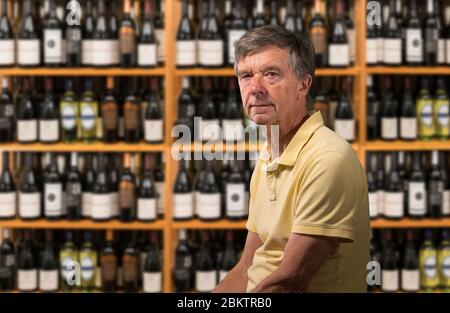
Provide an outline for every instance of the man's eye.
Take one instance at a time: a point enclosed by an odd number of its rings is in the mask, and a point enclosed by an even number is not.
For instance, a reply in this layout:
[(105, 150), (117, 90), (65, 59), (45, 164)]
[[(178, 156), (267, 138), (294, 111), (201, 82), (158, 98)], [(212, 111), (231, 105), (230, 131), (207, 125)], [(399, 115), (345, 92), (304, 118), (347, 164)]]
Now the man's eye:
[(241, 79), (245, 80), (249, 80), (247, 79), (251, 78), (251, 75), (249, 74), (245, 74), (241, 76)]
[(267, 72), (265, 75), (266, 77), (273, 78), (279, 75), (275, 72)]

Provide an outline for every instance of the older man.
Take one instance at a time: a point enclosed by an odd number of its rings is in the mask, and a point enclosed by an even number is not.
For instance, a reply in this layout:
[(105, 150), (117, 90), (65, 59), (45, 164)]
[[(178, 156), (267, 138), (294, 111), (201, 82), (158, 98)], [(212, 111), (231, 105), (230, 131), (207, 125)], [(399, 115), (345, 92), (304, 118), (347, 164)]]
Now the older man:
[(213, 292), (365, 292), (367, 288), (366, 281), (366, 267), (369, 260), (370, 228), (368, 206), (368, 193), (365, 172), (350, 144), (324, 125), (320, 111), (310, 115), (307, 106), (307, 97), (315, 71), (313, 46), (309, 40), (277, 26), (264, 26), (248, 31), (236, 44), (236, 71), (246, 114), (258, 125), (278, 125), (278, 132), (273, 132), (274, 127), (268, 127), (267, 141), (254, 170), (250, 187), (250, 201), (249, 218), (246, 225), (248, 233), (242, 258), (217, 287)]

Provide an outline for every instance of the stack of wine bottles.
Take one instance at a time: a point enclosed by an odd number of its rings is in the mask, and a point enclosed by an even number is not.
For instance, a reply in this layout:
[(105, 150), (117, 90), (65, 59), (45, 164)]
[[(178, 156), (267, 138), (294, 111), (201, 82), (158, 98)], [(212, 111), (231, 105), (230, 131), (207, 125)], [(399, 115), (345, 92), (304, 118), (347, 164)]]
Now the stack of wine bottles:
[(18, 154), (16, 175), (12, 175), (9, 166), (9, 153), (3, 152), (3, 165), (0, 180), (0, 219), (12, 219), (17, 217), (24, 220), (33, 220), (41, 218), (52, 220), (64, 219), (73, 220), (84, 218), (96, 221), (107, 221), (113, 219), (118, 219), (123, 222), (130, 222), (136, 220), (144, 222), (151, 222), (163, 217), (164, 211), (164, 175), (161, 155), (149, 154), (123, 155), (123, 162), (120, 154), (107, 155), (103, 154), (84, 154), (80, 159), (77, 153), (63, 154), (48, 153), (44, 155), (30, 153)]
[(380, 139), (385, 140), (414, 140), (418, 139), (423, 140), (437, 139), (446, 140), (450, 137), (450, 103), (448, 91), (448, 82), (442, 75), (434, 79), (423, 75), (419, 80), (417, 76), (395, 77), (386, 76), (378, 77), (367, 76), (367, 132), (368, 140)]
[[(164, 141), (164, 129), (163, 106), (160, 94), (160, 79), (155, 77), (136, 79), (120, 79), (116, 85), (120, 88), (118, 93), (114, 83), (114, 78), (108, 77), (105, 82), (101, 79), (84, 78), (83, 81), (70, 78), (65, 79), (64, 93), (62, 87), (57, 80), (50, 78), (45, 78), (45, 86), (41, 86), (38, 79), (25, 77), (19, 81), (20, 87), (12, 98), (8, 87), (9, 83), (7, 77), (2, 80), (3, 89), (0, 98), (0, 142), (11, 142), (15, 140), (21, 143), (32, 143), (36, 142), (53, 143), (61, 141), (71, 143), (78, 141), (89, 143), (99, 140), (109, 144), (122, 140), (127, 143), (138, 143), (142, 139), (148, 143), (160, 143)], [(103, 90), (98, 94), (93, 90)]]
[[(378, 0), (372, 1), (368, 12), (366, 42), (366, 64), (371, 65), (381, 65), (396, 66), (401, 65), (416, 66), (423, 65), (430, 66), (450, 64), (450, 24), (448, 6), (449, 2), (434, 0), (393, 0), (385, 1)], [(377, 9), (384, 5), (382, 12)]]
[[(202, 0), (201, 8), (189, 6), (199, 3), (189, 4), (189, 0), (183, 0), (183, 9), (176, 36), (176, 67), (212, 67), (233, 66), (235, 44), (247, 30), (269, 24), (282, 26), (298, 34), (308, 35), (314, 45), (316, 58), (316, 67), (343, 67), (350, 66), (355, 60), (355, 37), (354, 26), (351, 15), (350, 1), (338, 0), (331, 2), (319, 0), (314, 0), (314, 6), (310, 7), (305, 5), (305, 1), (288, 0), (284, 1), (246, 0), (244, 10), (242, 1), (234, 0), (226, 0), (222, 18), (218, 18), (216, 0)], [(192, 13), (197, 11), (198, 15)]]
[(82, 232), (64, 231), (32, 231), (27, 229), (15, 232), (14, 237), (19, 240), (13, 240), (11, 230), (3, 229), (3, 240), (0, 247), (0, 291), (39, 292), (65, 292), (94, 291), (113, 292), (117, 291), (132, 292), (162, 292), (162, 272), (161, 237), (159, 232), (143, 232), (139, 233), (131, 232), (107, 232), (105, 237), (104, 232), (86, 230)]
[(242, 253), (246, 233), (242, 231), (210, 231), (204, 230), (200, 231), (193, 231), (188, 235), (187, 230), (180, 230), (179, 234), (178, 243), (175, 252), (174, 267), (172, 273), (174, 288), (174, 292), (186, 292), (190, 291), (205, 292), (211, 291), (227, 274), (237, 263)]
[(1, 4), (2, 14), (0, 20), (0, 66), (8, 66), (35, 67), (43, 65), (50, 67), (62, 66), (75, 67), (84, 66), (107, 67), (119, 66), (126, 67), (154, 67), (165, 63), (165, 43), (164, 20), (161, 4), (163, 0), (155, 0), (134, 1), (134, 10), (132, 11), (131, 0), (123, 0), (123, 11), (119, 12), (120, 22), (117, 16), (118, 10), (116, 0), (108, 1), (101, 0), (97, 2), (96, 15), (94, 12), (93, 1), (88, 0), (80, 2), (66, 1), (45, 0), (43, 8), (39, 6), (41, 1), (23, 0), (21, 9), (18, 1), (14, 1), (13, 16), (8, 17), (7, 0), (3, 0)]
[(400, 291), (409, 292), (425, 291), (424, 292), (442, 291), (450, 292), (450, 229), (434, 229), (400, 230), (384, 229), (380, 231), (375, 231), (371, 245), (371, 255), (372, 261), (378, 262), (381, 266), (381, 273), (379, 273), (381, 280), (381, 285), (373, 285), (368, 287), (373, 291), (394, 292)]
[(224, 218), (235, 220), (244, 219), (248, 216), (249, 188), (251, 173), (254, 163), (250, 164), (248, 156), (245, 161), (226, 156), (221, 165), (218, 161), (208, 161), (204, 159), (195, 163), (190, 162), (190, 156), (183, 155), (179, 164), (179, 168), (173, 188), (173, 219), (178, 220), (189, 220), (195, 218), (206, 221), (212, 221)]
[(447, 152), (432, 151), (430, 160), (430, 152), (415, 152), (410, 153), (400, 152), (369, 154), (367, 161), (367, 174), (369, 193), (369, 205), (371, 218), (383, 217), (390, 219), (400, 219), (406, 216), (417, 219), (426, 218), (437, 219), (450, 216), (450, 185), (449, 156)]

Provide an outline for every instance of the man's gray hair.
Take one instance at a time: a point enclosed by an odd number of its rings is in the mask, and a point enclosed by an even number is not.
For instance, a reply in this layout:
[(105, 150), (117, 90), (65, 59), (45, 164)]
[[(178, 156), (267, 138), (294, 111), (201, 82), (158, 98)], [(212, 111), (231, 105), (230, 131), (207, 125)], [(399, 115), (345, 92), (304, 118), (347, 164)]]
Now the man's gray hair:
[(275, 46), (282, 49), (288, 49), (289, 55), (289, 63), (291, 68), (296, 74), (299, 79), (303, 79), (307, 74), (314, 78), (315, 66), (315, 58), (314, 47), (311, 41), (304, 35), (295, 33), (279, 26), (268, 25), (255, 28), (248, 31), (242, 36), (236, 44), (235, 51), (235, 71), (237, 74), (237, 65), (240, 60), (248, 56), (258, 52), (270, 46)]

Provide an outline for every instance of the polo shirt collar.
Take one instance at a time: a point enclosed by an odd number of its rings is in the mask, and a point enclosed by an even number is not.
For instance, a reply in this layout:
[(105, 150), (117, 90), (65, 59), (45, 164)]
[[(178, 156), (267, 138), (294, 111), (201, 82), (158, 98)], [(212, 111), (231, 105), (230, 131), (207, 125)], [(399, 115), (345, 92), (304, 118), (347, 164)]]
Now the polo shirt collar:
[[(303, 125), (299, 128), (297, 132), (291, 140), (281, 156), (272, 162), (273, 163), (275, 162), (287, 166), (293, 166), (300, 152), (309, 139), (314, 133), (318, 129), (324, 125), (320, 110), (308, 118)], [(266, 140), (262, 149), (262, 155), (260, 155), (260, 159), (271, 160), (266, 158), (269, 152), (269, 145)]]

